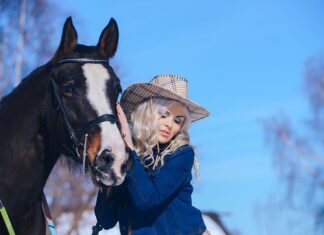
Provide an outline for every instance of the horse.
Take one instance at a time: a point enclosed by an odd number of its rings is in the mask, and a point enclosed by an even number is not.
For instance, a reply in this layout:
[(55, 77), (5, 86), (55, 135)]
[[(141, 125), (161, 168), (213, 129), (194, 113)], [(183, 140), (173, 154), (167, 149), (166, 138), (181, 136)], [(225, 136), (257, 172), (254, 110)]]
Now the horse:
[[(65, 22), (59, 46), (49, 62), (35, 69), (9, 94), (1, 99), (0, 104), (0, 198), (7, 211), (16, 234), (45, 234), (46, 229), (45, 220), (42, 208), (42, 194), (46, 181), (58, 159), (62, 156), (66, 159), (71, 159), (88, 170), (94, 183), (101, 187), (106, 186), (111, 187), (119, 185), (124, 181), (126, 171), (129, 167), (129, 157), (119, 130), (119, 123), (116, 117), (116, 103), (121, 90), (120, 81), (113, 69), (109, 64), (109, 59), (114, 56), (117, 49), (119, 35), (117, 22), (112, 18), (102, 31), (96, 46), (89, 46), (78, 44), (78, 36), (70, 16)], [(6, 234), (6, 228), (0, 218), (0, 234)]]

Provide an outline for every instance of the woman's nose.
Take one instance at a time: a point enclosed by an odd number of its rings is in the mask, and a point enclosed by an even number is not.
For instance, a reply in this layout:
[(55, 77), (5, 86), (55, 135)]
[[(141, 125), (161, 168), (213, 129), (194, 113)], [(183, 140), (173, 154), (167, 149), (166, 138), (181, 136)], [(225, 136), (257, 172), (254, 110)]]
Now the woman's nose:
[(168, 117), (166, 120), (165, 125), (168, 129), (171, 129), (172, 125), (172, 118)]

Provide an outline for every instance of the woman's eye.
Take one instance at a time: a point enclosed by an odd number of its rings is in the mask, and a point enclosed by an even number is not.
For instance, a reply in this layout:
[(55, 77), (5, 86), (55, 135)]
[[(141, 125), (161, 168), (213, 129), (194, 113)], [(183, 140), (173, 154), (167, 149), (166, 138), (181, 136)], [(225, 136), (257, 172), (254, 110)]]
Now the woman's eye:
[(183, 120), (181, 119), (176, 118), (175, 120), (174, 118), (174, 122), (177, 124), (182, 124)]
[(161, 113), (160, 117), (163, 118), (164, 118), (168, 117), (168, 113), (166, 112), (162, 112), (164, 113)]

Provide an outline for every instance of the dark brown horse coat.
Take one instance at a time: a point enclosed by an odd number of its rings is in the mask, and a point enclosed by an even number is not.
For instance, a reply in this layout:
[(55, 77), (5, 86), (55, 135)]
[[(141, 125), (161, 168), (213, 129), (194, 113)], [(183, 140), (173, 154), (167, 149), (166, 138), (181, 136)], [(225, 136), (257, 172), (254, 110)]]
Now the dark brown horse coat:
[[(35, 70), (28, 76), (7, 96), (2, 98), (0, 105), (0, 198), (7, 210), (16, 234), (30, 234), (37, 235), (45, 234), (45, 220), (42, 209), (41, 201), (43, 188), (52, 169), (61, 154), (71, 158), (76, 156), (74, 143), (67, 128), (66, 121), (73, 130), (79, 130), (86, 124), (102, 116), (115, 114), (115, 104), (121, 89), (119, 81), (109, 63), (109, 58), (115, 54), (118, 40), (118, 30), (116, 22), (112, 19), (102, 32), (97, 46), (86, 46), (77, 44), (77, 33), (70, 17), (65, 22), (60, 45), (51, 61)], [(119, 159), (125, 163), (127, 159), (126, 151), (122, 150), (115, 154), (114, 149), (123, 149), (123, 142), (116, 124), (110, 120), (103, 120), (86, 129), (88, 136), (87, 162), (95, 182), (100, 185), (114, 186), (122, 182), (124, 175), (120, 168), (126, 164), (118, 164), (116, 168), (113, 163)], [(3, 235), (7, 233), (2, 219), (0, 219), (0, 234)], [(53, 89), (51, 82), (55, 83), (58, 98), (61, 102), (53, 98)], [(96, 105), (96, 94), (101, 94), (103, 98), (99, 101), (101, 106)], [(85, 58), (84, 62), (74, 62), (75, 58)], [(112, 134), (108, 136), (101, 134), (104, 130)], [(79, 135), (78, 140), (82, 143), (84, 135)], [(65, 110), (66, 122), (61, 110)], [(58, 64), (62, 59), (66, 62)], [(65, 61), (72, 58), (72, 61)], [(97, 77), (101, 81), (96, 81)]]

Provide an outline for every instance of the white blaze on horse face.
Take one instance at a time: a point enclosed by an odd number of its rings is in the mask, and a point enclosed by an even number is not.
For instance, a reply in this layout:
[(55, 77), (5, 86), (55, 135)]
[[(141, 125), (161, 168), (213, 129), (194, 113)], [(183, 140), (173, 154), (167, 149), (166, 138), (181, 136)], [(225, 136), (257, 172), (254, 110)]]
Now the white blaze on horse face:
[[(111, 78), (107, 70), (103, 65), (99, 64), (86, 64), (82, 66), (84, 75), (86, 79), (87, 87), (87, 97), (89, 102), (97, 113), (98, 116), (105, 114), (113, 114), (112, 108), (106, 94), (106, 87), (107, 81)], [(96, 155), (100, 155), (101, 152), (106, 149), (111, 149), (115, 156), (114, 163), (113, 161), (112, 169), (115, 173), (115, 176), (120, 179), (118, 183), (120, 184), (124, 179), (124, 175), (120, 170), (122, 162), (125, 162), (127, 155), (125, 149), (124, 143), (116, 124), (113, 124), (109, 122), (100, 122), (101, 132), (101, 146), (99, 151)]]

